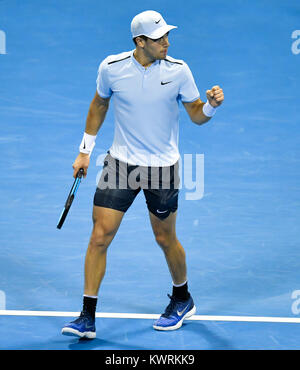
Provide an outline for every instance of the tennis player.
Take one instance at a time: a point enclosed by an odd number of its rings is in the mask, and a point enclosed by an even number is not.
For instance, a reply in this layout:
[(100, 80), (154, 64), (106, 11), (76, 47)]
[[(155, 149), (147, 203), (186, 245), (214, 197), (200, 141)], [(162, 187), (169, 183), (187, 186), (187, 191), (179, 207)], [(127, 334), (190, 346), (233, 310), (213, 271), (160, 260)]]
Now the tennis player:
[(73, 164), (74, 177), (80, 168), (84, 169), (86, 177), (91, 155), (98, 131), (103, 123), (110, 104), (110, 97), (114, 97), (114, 108), (115, 126), (114, 139), (105, 159), (102, 174), (94, 196), (93, 219), (93, 228), (85, 259), (85, 279), (82, 310), (79, 318), (65, 325), (62, 330), (63, 334), (91, 338), (96, 337), (95, 315), (99, 289), (106, 270), (106, 257), (107, 249), (116, 234), (124, 215), (139, 192), (143, 190), (155, 239), (164, 253), (173, 283), (170, 301), (164, 312), (152, 326), (157, 330), (174, 330), (180, 328), (184, 319), (188, 318), (197, 311), (188, 287), (188, 283), (185, 251), (177, 238), (175, 228), (178, 203), (178, 163), (180, 156), (178, 148), (178, 134), (179, 102), (182, 102), (191, 120), (198, 125), (208, 122), (224, 99), (222, 88), (215, 86), (205, 92), (208, 100), (204, 103), (201, 99), (191, 71), (185, 62), (168, 56), (169, 41), (168, 36), (170, 31), (178, 27), (167, 24), (160, 13), (153, 11), (145, 11), (135, 16), (130, 24), (135, 50), (109, 56), (101, 62), (98, 72), (96, 93), (89, 108), (85, 129), (77, 158)]

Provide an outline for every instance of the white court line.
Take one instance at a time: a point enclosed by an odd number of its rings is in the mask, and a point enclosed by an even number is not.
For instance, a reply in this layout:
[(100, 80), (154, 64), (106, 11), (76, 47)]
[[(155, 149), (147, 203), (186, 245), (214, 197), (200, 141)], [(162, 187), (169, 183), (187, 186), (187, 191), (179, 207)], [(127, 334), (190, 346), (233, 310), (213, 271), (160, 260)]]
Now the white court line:
[[(242, 322), (265, 322), (282, 323), (300, 323), (300, 318), (282, 317), (268, 317), (246, 316), (222, 316), (200, 315), (194, 315), (186, 320), (203, 321), (219, 321)], [(58, 317), (75, 317), (79, 316), (80, 312), (70, 312), (48, 311), (35, 311), (13, 310), (0, 310), (0, 316), (35, 316)], [(96, 318), (111, 318), (134, 319), (156, 319), (161, 316), (158, 314), (148, 314), (126, 313), (103, 313), (96, 313)]]

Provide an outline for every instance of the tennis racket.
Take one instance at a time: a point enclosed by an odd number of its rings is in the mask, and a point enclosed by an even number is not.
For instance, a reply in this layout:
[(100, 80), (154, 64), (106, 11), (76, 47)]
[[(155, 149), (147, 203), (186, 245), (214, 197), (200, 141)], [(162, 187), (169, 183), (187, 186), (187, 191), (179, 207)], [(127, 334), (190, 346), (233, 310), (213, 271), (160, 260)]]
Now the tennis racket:
[(61, 229), (62, 226), (70, 209), (71, 206), (74, 199), (84, 173), (84, 169), (82, 168), (80, 168), (77, 174), (74, 182), (71, 189), (67, 199), (65, 205), (58, 222), (57, 227), (59, 229)]

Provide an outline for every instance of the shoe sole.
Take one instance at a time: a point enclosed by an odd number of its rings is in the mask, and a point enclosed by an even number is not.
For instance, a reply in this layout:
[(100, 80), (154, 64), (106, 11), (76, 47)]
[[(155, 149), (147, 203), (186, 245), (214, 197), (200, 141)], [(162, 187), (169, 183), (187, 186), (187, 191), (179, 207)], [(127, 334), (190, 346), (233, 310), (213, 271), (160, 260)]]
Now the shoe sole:
[(179, 322), (175, 325), (166, 327), (153, 325), (153, 328), (157, 330), (166, 331), (174, 330), (178, 329), (182, 326), (184, 319), (188, 318), (195, 314), (196, 312), (196, 306), (194, 305), (192, 309), (185, 314)]
[(69, 328), (63, 328), (61, 333), (64, 335), (69, 336), (76, 336), (82, 338), (94, 339), (96, 336), (96, 332), (81, 332), (75, 329)]

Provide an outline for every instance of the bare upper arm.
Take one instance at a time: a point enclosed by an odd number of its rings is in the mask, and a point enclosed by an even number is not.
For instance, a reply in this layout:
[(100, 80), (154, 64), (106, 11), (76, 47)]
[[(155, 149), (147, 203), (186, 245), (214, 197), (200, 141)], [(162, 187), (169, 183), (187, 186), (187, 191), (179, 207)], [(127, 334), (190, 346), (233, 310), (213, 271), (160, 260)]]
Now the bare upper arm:
[(102, 107), (107, 107), (108, 109), (110, 98), (103, 98), (99, 95), (97, 91), (96, 91), (95, 95), (93, 99), (92, 104), (93, 104), (97, 107), (99, 108)]

